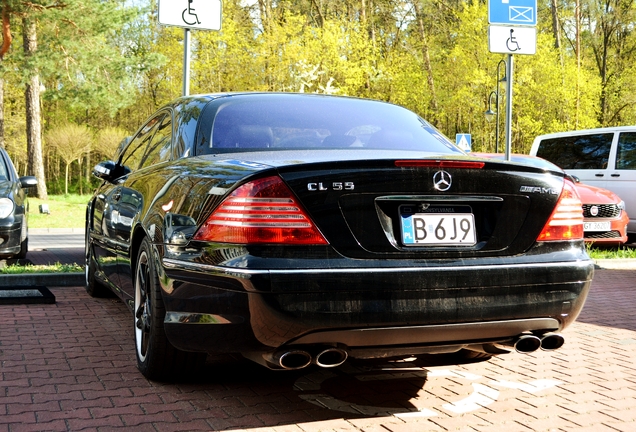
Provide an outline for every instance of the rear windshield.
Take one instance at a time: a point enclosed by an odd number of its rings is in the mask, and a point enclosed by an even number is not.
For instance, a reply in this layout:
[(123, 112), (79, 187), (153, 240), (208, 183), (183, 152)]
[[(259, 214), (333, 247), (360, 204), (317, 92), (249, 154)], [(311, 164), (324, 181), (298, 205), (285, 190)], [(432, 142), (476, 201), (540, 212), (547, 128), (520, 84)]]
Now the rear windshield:
[(406, 109), (386, 103), (349, 98), (291, 95), (256, 95), (241, 98), (221, 100), (216, 110), (211, 133), (210, 145), (200, 153), (218, 153), (264, 149), (277, 150), (330, 148), (335, 149), (356, 148), (415, 150), (440, 153), (462, 153), (453, 143), (430, 124)]
[(565, 170), (572, 169), (603, 169), (607, 168), (610, 150), (613, 137), (613, 133), (607, 133), (603, 134), (595, 134), (571, 136), (547, 139), (541, 141), (536, 156), (546, 159)]

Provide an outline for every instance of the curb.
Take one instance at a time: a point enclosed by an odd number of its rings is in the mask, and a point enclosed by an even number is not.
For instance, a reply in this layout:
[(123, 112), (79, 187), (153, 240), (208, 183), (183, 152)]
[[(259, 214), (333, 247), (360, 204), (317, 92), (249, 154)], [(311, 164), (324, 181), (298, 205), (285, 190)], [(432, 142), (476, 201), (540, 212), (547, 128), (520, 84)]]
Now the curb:
[(595, 264), (595, 268), (600, 269), (627, 270), (636, 270), (636, 259), (594, 259)]
[(0, 275), (0, 288), (29, 287), (40, 286), (53, 287), (66, 287), (85, 286), (85, 274), (77, 272), (75, 273), (38, 273), (16, 274), (8, 274)]

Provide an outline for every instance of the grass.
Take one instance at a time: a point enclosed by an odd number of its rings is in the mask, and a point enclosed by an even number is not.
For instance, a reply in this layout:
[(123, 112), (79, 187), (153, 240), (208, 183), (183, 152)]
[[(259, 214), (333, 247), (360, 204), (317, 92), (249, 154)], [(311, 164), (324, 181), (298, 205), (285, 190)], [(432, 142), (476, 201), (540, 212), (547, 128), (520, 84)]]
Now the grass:
[[(83, 228), (85, 224), (85, 215), (87, 203), (91, 195), (50, 195), (47, 200), (42, 200), (35, 197), (29, 197), (29, 228)], [(41, 214), (38, 207), (42, 204), (47, 204), (51, 214)]]
[(74, 264), (63, 264), (57, 263), (52, 265), (26, 265), (12, 264), (4, 267), (0, 267), (0, 274), (19, 274), (42, 273), (61, 273), (84, 272), (84, 267)]
[(592, 245), (587, 245), (588, 253), (592, 259), (636, 259), (636, 248), (632, 247), (622, 246), (610, 248), (608, 247), (596, 247)]

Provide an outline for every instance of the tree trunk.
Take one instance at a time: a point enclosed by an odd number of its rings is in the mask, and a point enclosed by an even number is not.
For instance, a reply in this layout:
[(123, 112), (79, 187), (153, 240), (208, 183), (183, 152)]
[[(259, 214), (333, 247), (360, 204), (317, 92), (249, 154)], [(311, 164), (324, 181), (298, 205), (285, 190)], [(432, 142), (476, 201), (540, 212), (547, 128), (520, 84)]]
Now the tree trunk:
[(66, 163), (65, 172), (65, 196), (69, 195), (68, 194), (68, 186), (69, 172), (69, 168), (70, 164), (68, 163)]
[(555, 42), (555, 48), (559, 49), (561, 46), (560, 30), (560, 26), (558, 18), (558, 9), (557, 0), (551, 0), (552, 25)]
[[(33, 71), (25, 89), (26, 123), (27, 146), (28, 164), (29, 172), (37, 178), (37, 197), (44, 200), (48, 198), (45, 180), (42, 147), (41, 124), (40, 91), (40, 83), (37, 71)], [(37, 49), (37, 33), (35, 21), (23, 18), (23, 41), (25, 55), (28, 57), (33, 55)]]
[(433, 72), (429, 52), (428, 42), (421, 9), (420, 7), (419, 0), (415, 0), (413, 3), (415, 13), (418, 24), (418, 28), (422, 45), (422, 55), (427, 75), (427, 79), (430, 93), (430, 108), (433, 112), (428, 115), (434, 124), (437, 123), (438, 103), (435, 89)]

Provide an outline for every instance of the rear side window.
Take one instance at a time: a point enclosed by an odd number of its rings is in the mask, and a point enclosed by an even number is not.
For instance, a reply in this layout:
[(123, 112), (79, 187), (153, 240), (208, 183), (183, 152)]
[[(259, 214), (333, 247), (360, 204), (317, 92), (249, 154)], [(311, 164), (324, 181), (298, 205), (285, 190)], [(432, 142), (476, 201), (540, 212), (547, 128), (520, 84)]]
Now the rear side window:
[(546, 139), (541, 142), (538, 150), (536, 156), (546, 159), (555, 164), (563, 169), (603, 169), (607, 168), (612, 141), (613, 137), (613, 133), (600, 134), (580, 135)]
[(621, 133), (619, 137), (617, 152), (616, 169), (627, 170), (636, 170), (636, 133)]

